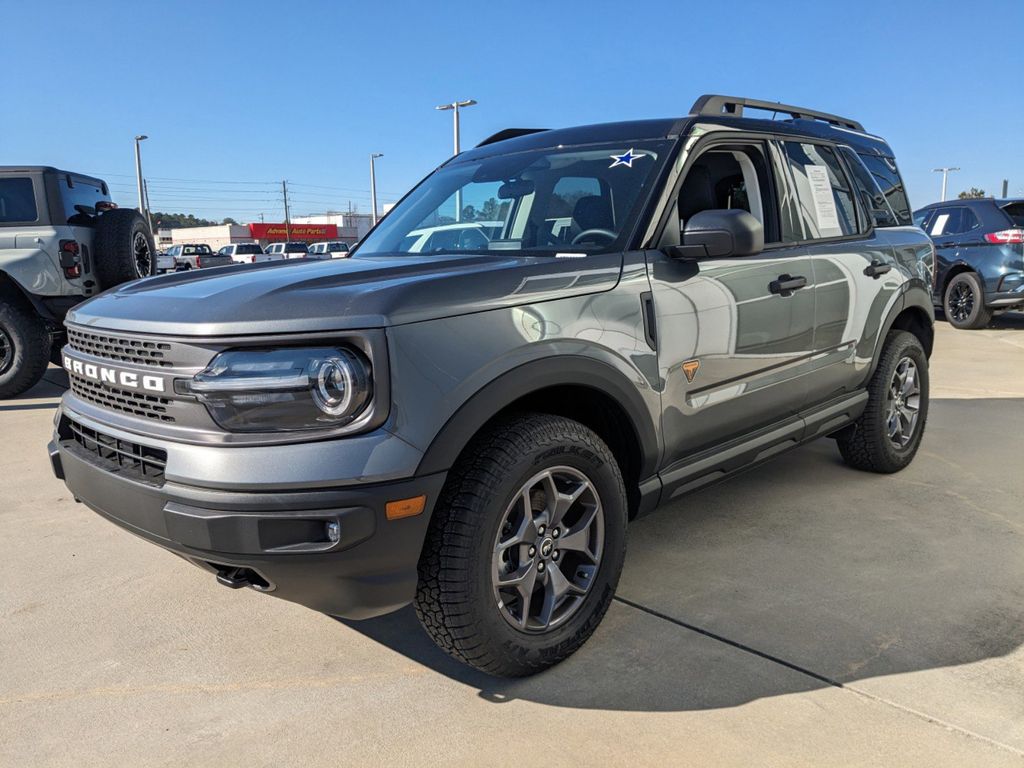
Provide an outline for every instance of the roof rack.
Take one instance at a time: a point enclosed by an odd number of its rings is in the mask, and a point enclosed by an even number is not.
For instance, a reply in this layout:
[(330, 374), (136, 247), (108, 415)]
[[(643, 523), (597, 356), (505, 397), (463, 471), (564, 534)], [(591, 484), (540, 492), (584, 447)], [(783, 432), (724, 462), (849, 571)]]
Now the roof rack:
[(544, 128), (508, 128), (493, 134), (476, 145), (476, 147), (481, 147), (509, 139), (541, 132), (548, 130)]
[(864, 128), (862, 124), (854, 120), (831, 114), (786, 104), (741, 97), (707, 94), (698, 98), (691, 108), (690, 113), (697, 115), (743, 117), (744, 107), (787, 114), (794, 119), (809, 119), (820, 120), (836, 126), (863, 132)]

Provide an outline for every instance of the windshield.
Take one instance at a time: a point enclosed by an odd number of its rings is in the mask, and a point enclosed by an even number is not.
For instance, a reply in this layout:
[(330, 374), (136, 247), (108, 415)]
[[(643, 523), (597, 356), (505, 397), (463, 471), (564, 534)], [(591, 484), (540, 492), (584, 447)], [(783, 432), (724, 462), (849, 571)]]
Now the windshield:
[(594, 253), (620, 250), (631, 230), (644, 192), (653, 182), (671, 144), (667, 141), (644, 141), (636, 143), (536, 150), (452, 163), (437, 170), (404, 199), (359, 246), (359, 255), (407, 253), (456, 253), (462, 251), (528, 252), (532, 255), (551, 255), (559, 252)]
[(290, 253), (295, 252), (300, 252), (304, 253), (308, 252), (308, 247), (305, 243), (299, 242), (291, 242), (286, 244), (285, 251)]

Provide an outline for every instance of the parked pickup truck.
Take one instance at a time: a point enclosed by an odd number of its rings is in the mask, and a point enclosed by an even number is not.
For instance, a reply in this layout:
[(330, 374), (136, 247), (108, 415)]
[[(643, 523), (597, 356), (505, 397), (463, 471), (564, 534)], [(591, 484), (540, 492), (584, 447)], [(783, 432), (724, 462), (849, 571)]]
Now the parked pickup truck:
[(214, 253), (208, 244), (181, 244), (175, 245), (168, 249), (168, 255), (174, 260), (174, 269), (178, 271), (230, 265), (234, 263), (232, 257)]

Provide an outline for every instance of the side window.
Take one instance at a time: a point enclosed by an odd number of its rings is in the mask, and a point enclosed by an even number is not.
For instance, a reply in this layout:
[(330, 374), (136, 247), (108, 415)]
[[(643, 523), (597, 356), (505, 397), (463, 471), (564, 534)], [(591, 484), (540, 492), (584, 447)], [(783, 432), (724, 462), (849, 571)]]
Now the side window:
[(936, 210), (935, 215), (931, 221), (928, 233), (932, 238), (944, 235), (955, 235), (962, 231), (962, 208), (955, 207), (953, 208), (941, 208)]
[(784, 151), (794, 179), (806, 236), (810, 239), (823, 239), (852, 235), (858, 232), (856, 210), (850, 185), (833, 149), (824, 145), (793, 142), (784, 142)]
[(839, 150), (850, 172), (854, 186), (861, 201), (864, 211), (871, 221), (861, 222), (861, 231), (865, 232), (870, 228), (870, 224), (879, 227), (899, 226), (899, 221), (874, 179), (856, 153), (848, 147), (840, 147)]
[(962, 220), (961, 224), (962, 228), (962, 232), (968, 232), (980, 227), (980, 223), (974, 212), (968, 208), (961, 208), (962, 216)]
[(905, 191), (902, 179), (893, 159), (874, 155), (862, 154), (861, 158), (868, 169), (874, 177), (880, 189), (885, 196), (901, 224), (909, 224), (911, 220), (910, 206)]
[(913, 216), (913, 224), (918, 227), (925, 228), (927, 220), (932, 211), (929, 209), (915, 212)]
[(765, 144), (716, 146), (700, 154), (688, 169), (679, 189), (677, 200), (665, 236), (665, 243), (671, 246), (686, 226), (686, 222), (696, 214), (706, 210), (733, 209), (745, 210), (762, 223), (766, 243), (779, 242), (778, 219)]
[(0, 179), (0, 223), (33, 222), (37, 220), (38, 216), (32, 179), (28, 177), (17, 177), (13, 178)]

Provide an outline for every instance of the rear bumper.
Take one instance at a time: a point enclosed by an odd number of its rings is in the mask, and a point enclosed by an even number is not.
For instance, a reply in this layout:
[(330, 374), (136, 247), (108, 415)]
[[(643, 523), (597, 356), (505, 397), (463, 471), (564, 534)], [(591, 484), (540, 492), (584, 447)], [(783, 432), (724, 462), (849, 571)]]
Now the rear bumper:
[(1016, 305), (1024, 305), (1024, 272), (1012, 272), (1001, 276), (996, 287), (996, 291), (987, 293), (985, 299), (987, 306), (994, 307), (1009, 308)]
[[(445, 473), (393, 482), (336, 488), (245, 492), (204, 488), (166, 481), (159, 485), (113, 471), (59, 429), (48, 447), (55, 474), (64, 480), (75, 498), (115, 524), (182, 557), (231, 586), (246, 586), (333, 615), (356, 619), (383, 614), (407, 605), (415, 595), (418, 560), (434, 504), (445, 480)], [(426, 494), (426, 505), (422, 514), (397, 520), (386, 519), (385, 503)]]

